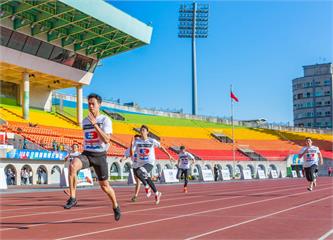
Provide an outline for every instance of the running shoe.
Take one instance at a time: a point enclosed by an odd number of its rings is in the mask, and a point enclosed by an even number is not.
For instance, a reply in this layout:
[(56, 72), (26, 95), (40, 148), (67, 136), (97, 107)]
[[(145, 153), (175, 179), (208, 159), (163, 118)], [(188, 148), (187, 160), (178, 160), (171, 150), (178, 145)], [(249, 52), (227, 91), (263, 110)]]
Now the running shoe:
[(149, 198), (151, 195), (151, 189), (149, 188), (145, 188), (145, 190), (147, 198)]
[(157, 206), (160, 202), (160, 199), (162, 195), (161, 191), (160, 193), (159, 191), (155, 196), (155, 201)]
[(69, 209), (77, 205), (77, 201), (76, 198), (74, 198), (70, 197), (67, 202), (64, 206), (64, 209)]
[(184, 187), (183, 191), (184, 193), (188, 193), (188, 191), (187, 187)]
[(131, 199), (132, 202), (136, 202), (137, 200), (137, 196), (133, 196)]
[(117, 207), (113, 209), (114, 213), (114, 217), (116, 221), (119, 221), (121, 217), (121, 212), (119, 206), (117, 206)]

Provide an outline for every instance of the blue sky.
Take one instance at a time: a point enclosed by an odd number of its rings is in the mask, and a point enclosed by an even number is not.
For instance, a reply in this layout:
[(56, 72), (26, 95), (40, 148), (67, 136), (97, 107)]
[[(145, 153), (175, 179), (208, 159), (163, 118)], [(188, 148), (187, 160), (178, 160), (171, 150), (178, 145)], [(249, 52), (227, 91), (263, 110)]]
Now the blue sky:
[[(292, 103), (292, 79), (303, 75), (302, 66), (332, 61), (332, 23), (333, 1), (206, 1), (210, 4), (209, 27), (209, 35), (207, 39), (197, 39), (198, 113), (202, 115), (230, 117), (230, 105), (229, 88), (232, 83), (234, 92), (240, 101), (235, 104), (235, 119), (247, 119), (264, 118), (271, 122), (293, 122)], [(184, 2), (170, 1), (108, 1), (113, 5), (134, 17), (146, 23), (151, 23), (154, 29), (150, 45), (103, 60), (103, 65), (97, 68), (91, 85), (84, 88), (84, 93), (97, 92), (105, 98), (120, 98), (121, 102), (134, 101), (142, 107), (172, 109), (183, 109), (187, 113), (191, 113), (191, 39), (178, 39), (177, 21), (179, 5)]]

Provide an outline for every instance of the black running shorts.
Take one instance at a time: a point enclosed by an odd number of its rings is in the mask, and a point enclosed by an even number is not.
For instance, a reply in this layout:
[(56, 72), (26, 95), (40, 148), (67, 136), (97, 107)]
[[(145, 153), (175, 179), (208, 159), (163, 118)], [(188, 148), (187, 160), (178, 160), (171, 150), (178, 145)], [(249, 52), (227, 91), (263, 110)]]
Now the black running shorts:
[(106, 152), (93, 152), (85, 151), (80, 155), (78, 157), (82, 163), (82, 169), (88, 168), (92, 166), (94, 169), (96, 174), (99, 181), (108, 180), (109, 176), (108, 175), (108, 169), (107, 160), (106, 162), (107, 157)]
[(318, 171), (317, 168), (318, 166), (315, 164), (310, 167), (306, 167), (304, 168), (306, 179), (310, 182), (314, 181), (316, 178), (316, 172)]
[(190, 170), (188, 169), (186, 169), (178, 168), (177, 175), (177, 179), (181, 179), (182, 175), (184, 175), (184, 179), (187, 179), (189, 175)]
[(148, 177), (151, 172), (153, 168), (153, 165), (148, 163), (144, 164), (142, 167), (134, 168), (133, 171), (135, 176), (139, 178), (139, 175), (141, 175), (145, 177), (145, 178)]

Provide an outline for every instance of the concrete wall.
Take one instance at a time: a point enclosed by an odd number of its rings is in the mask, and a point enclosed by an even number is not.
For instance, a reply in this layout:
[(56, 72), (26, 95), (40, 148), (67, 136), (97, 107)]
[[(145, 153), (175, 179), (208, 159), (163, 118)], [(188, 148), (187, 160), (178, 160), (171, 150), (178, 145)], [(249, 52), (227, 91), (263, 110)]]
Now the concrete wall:
[[(242, 179), (242, 173), (236, 174), (243, 169), (247, 169), (251, 170), (253, 178), (257, 178), (257, 170), (260, 169), (264, 170), (266, 177), (269, 178), (270, 170), (277, 170), (279, 177), (287, 177), (287, 166), (289, 165), (287, 161), (235, 161), (237, 162), (229, 161), (207, 161), (196, 161), (195, 166), (191, 167), (191, 175), (197, 177), (195, 178), (200, 179), (202, 169), (209, 169), (213, 170), (215, 163), (219, 169), (229, 169), (231, 177), (235, 168), (236, 175), (236, 179)], [(33, 184), (36, 184), (38, 178), (37, 173), (37, 169), (41, 167), (45, 168), (47, 172), (47, 184), (60, 184), (60, 175), (56, 172), (52, 171), (55, 167), (62, 172), (64, 165), (64, 161), (48, 161), (24, 160), (2, 159), (0, 161), (0, 168), (5, 168), (10, 165), (14, 166), (16, 173), (16, 184), (21, 185), (20, 172), (25, 165), (32, 169), (33, 173)], [(108, 157), (107, 160), (109, 172), (109, 176), (115, 176), (121, 179), (126, 179), (129, 173), (124, 170), (130, 168), (132, 164), (130, 158), (120, 162), (118, 157)], [(159, 175), (163, 169), (176, 168), (175, 165), (171, 165), (169, 160), (158, 160), (155, 165), (152, 172), (154, 176)], [(333, 167), (333, 160), (324, 159), (324, 166), (319, 166), (319, 175), (327, 176), (327, 170), (329, 166)], [(111, 170), (113, 163), (116, 167), (117, 171), (111, 174)]]
[[(56, 179), (51, 175), (57, 174), (56, 172), (52, 174), (51, 172), (52, 172), (53, 167), (57, 167), (58, 169), (62, 170), (63, 166), (63, 161), (49, 161), (27, 160), (21, 160), (5, 159), (1, 159), (0, 162), (0, 168), (5, 168), (9, 165), (10, 165), (14, 166), (16, 175), (16, 185), (21, 185), (21, 178), (20, 173), (21, 169), (25, 166), (32, 169), (33, 175), (33, 184), (36, 184), (38, 179), (37, 170), (40, 166), (46, 169), (47, 173), (47, 184), (57, 183), (61, 183)], [(60, 177), (59, 180), (60, 182)]]
[(42, 86), (34, 86), (32, 85), (30, 89), (30, 106), (33, 107), (41, 109), (47, 111), (51, 111), (52, 107), (52, 91), (46, 87)]
[[(264, 170), (267, 177), (269, 177), (269, 173), (271, 169), (276, 169), (280, 177), (286, 177), (286, 161), (255, 161), (238, 161), (234, 163), (233, 161), (196, 161), (195, 168), (191, 167), (191, 174), (200, 179), (202, 169), (209, 169), (213, 170), (215, 164), (217, 164), (220, 169), (229, 169), (232, 176), (233, 168), (244, 169), (250, 169), (254, 177), (256, 177), (258, 167)], [(64, 167), (64, 161), (46, 161), (26, 160), (0, 159), (0, 167), (5, 168), (9, 165), (14, 166), (16, 171), (16, 184), (19, 185), (21, 184), (20, 172), (24, 165), (33, 170), (33, 184), (36, 184), (38, 178), (37, 174), (37, 170), (40, 166), (44, 167), (47, 171), (48, 184), (60, 184), (60, 176), (56, 175), (56, 173), (52, 173), (52, 169), (56, 167), (62, 171)], [(129, 174), (124, 170), (132, 166), (130, 158), (120, 163), (118, 157), (108, 157), (107, 161), (108, 163), (109, 175), (121, 178), (126, 178)], [(175, 166), (170, 164), (170, 160), (158, 160), (154, 166), (153, 173), (156, 176), (161, 173), (162, 169), (169, 168), (175, 168)], [(117, 171), (111, 174), (111, 170), (113, 163)], [(242, 178), (241, 173), (236, 178)]]

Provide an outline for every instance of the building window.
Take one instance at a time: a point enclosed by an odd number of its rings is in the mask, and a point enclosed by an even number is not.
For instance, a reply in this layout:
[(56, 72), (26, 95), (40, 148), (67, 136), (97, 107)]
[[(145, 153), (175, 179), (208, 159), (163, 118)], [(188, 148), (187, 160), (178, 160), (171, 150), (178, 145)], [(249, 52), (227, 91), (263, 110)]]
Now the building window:
[(325, 91), (324, 95), (325, 93), (325, 97), (326, 96), (330, 95), (330, 91)]
[(313, 107), (313, 102), (307, 102), (306, 106), (309, 107)]
[(68, 66), (72, 66), (75, 60), (75, 58), (76, 54), (73, 52), (67, 51), (69, 50), (58, 48), (60, 47), (55, 47), (50, 57), (50, 60), (63, 64)]
[(92, 66), (92, 59), (89, 58), (78, 54), (73, 65), (73, 67), (86, 71), (89, 71), (91, 66)]
[(1, 45), (2, 45), (6, 46), (9, 40), (12, 33), (12, 31), (6, 28), (2, 28), (1, 26), (0, 31)]
[(325, 85), (330, 85), (331, 84), (331, 80), (324, 80), (324, 85), (327, 86)]
[(312, 82), (306, 82), (306, 84), (305, 82), (303, 86), (306, 87), (310, 87), (312, 84)]
[(49, 58), (54, 47), (51, 45), (45, 42), (42, 42), (38, 50), (37, 55), (37, 56), (48, 59)]
[(26, 36), (22, 34), (17, 32), (13, 32), (13, 33), (9, 41), (8, 46), (8, 47), (21, 51), (25, 43), (27, 36)]
[(315, 96), (318, 97), (323, 96), (323, 92), (318, 91), (320, 92), (315, 92)]
[(41, 43), (42, 42), (36, 39), (32, 38), (29, 37), (26, 42), (25, 47), (24, 45), (23, 52), (25, 52), (31, 54), (36, 55), (38, 49)]
[(86, 71), (93, 72), (97, 66), (98, 60), (93, 59), (76, 53), (75, 52), (60, 48), (50, 44), (31, 37), (18, 32), (13, 31), (9, 29), (0, 26), (0, 35), (1, 45), (27, 53), (36, 56), (63, 64), (69, 66), (80, 69)]
[(325, 114), (327, 116), (328, 116), (332, 113), (330, 111), (326, 111)]

